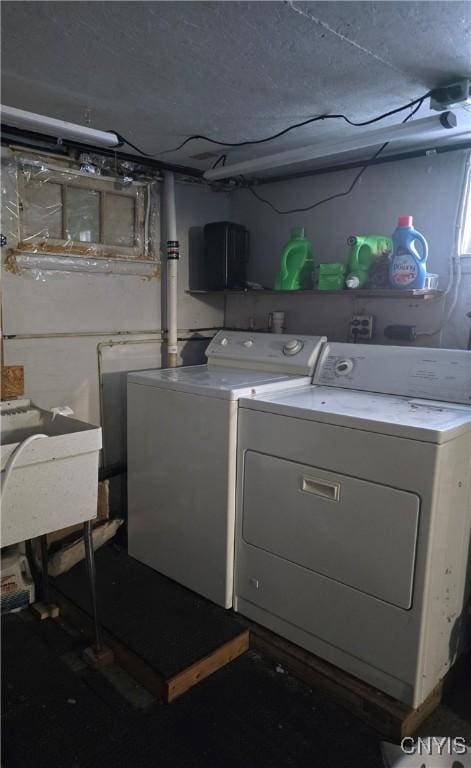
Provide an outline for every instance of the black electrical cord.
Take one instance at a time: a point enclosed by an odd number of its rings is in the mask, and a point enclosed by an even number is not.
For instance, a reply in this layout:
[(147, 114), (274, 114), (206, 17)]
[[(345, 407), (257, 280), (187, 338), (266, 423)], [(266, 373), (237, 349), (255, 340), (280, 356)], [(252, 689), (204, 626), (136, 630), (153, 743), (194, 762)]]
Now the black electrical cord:
[[(310, 211), (326, 203), (335, 199), (347, 196), (351, 193), (359, 181), (364, 172), (368, 167), (370, 163), (376, 159), (385, 149), (390, 142), (385, 142), (374, 154), (372, 157), (368, 159), (355, 176), (347, 190), (329, 196), (320, 200), (313, 204), (304, 207), (286, 210), (280, 210), (270, 201), (258, 194), (250, 184), (244, 177), (240, 177), (244, 187), (258, 200), (266, 204), (276, 213), (282, 215)], [(413, 116), (420, 108), (423, 102), (427, 96), (425, 94), (421, 99), (416, 102), (414, 108), (406, 118), (402, 122), (404, 123), (410, 120)]]
[(284, 135), (293, 130), (318, 121), (337, 119), (341, 119), (355, 127), (362, 127), (372, 124), (417, 105), (421, 105), (426, 98), (432, 93), (429, 91), (422, 96), (404, 105), (384, 113), (374, 118), (365, 121), (357, 122), (350, 120), (345, 114), (326, 114), (313, 117), (292, 125), (270, 136), (261, 139), (253, 140), (247, 140), (239, 142), (228, 142), (220, 141), (204, 135), (196, 134), (189, 136), (177, 146), (160, 152), (155, 154), (148, 153), (141, 149), (121, 135), (116, 134), (121, 142), (125, 143), (141, 154), (148, 157), (157, 157), (164, 154), (176, 152), (183, 148), (188, 143), (195, 140), (203, 140), (216, 145), (228, 147), (238, 147), (261, 144), (271, 141)]
[(222, 163), (223, 166), (225, 166), (227, 158), (227, 156), (226, 154), (222, 154), (215, 162), (212, 167), (212, 169), (214, 169), (219, 166), (218, 165)]
[(367, 162), (366, 164), (362, 166), (346, 191), (334, 194), (307, 206), (299, 208), (284, 210), (280, 210), (272, 203), (258, 194), (246, 181), (242, 176), (242, 178), (248, 191), (258, 200), (268, 205), (275, 212), (280, 215), (303, 212), (312, 210), (332, 200), (346, 196), (350, 194), (356, 186), (369, 163), (377, 158), (383, 150), (387, 147), (389, 142), (385, 142)]
[(119, 141), (118, 148), (125, 144), (132, 148), (142, 155), (151, 158), (159, 156), (157, 154), (148, 153), (141, 149), (123, 136), (115, 131), (114, 131)]

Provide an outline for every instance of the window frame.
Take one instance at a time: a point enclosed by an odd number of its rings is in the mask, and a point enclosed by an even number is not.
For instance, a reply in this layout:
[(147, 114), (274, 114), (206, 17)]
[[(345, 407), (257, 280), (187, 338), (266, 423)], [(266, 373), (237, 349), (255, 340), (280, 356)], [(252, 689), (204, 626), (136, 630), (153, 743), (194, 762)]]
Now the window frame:
[[(94, 176), (72, 168), (60, 168), (47, 164), (41, 163), (40, 168), (33, 160), (31, 163), (23, 162), (18, 165), (17, 182), (18, 208), (18, 249), (25, 251), (33, 251), (37, 253), (66, 255), (87, 258), (120, 258), (138, 260), (156, 260), (149, 252), (149, 243), (146, 234), (146, 208), (150, 203), (147, 185), (142, 182), (135, 181), (117, 190), (115, 184), (121, 180), (116, 177)], [(107, 195), (123, 196), (134, 200), (134, 233), (135, 245), (129, 246), (71, 240), (65, 237), (67, 202), (67, 189), (74, 187), (98, 192), (100, 196), (99, 207), (99, 218), (100, 236), (104, 229), (104, 214)], [(37, 177), (43, 170), (46, 181), (57, 184), (61, 187), (62, 219), (62, 228), (63, 238), (34, 237), (26, 234), (23, 217), (24, 201), (27, 195), (28, 171)]]

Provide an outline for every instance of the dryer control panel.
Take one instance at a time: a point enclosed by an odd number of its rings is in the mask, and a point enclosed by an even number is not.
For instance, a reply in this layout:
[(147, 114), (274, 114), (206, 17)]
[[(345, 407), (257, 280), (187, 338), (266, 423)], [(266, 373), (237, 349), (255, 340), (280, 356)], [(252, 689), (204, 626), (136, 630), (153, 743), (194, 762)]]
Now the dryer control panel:
[(461, 350), (338, 343), (327, 343), (323, 350), (314, 375), (314, 384), (403, 396), (471, 405), (471, 351)]
[(301, 335), (295, 335), (223, 330), (218, 332), (207, 347), (206, 354), (210, 366), (215, 365), (264, 371), (283, 372), (290, 374), (312, 375), (316, 363), (323, 345), (326, 341), (326, 337)]

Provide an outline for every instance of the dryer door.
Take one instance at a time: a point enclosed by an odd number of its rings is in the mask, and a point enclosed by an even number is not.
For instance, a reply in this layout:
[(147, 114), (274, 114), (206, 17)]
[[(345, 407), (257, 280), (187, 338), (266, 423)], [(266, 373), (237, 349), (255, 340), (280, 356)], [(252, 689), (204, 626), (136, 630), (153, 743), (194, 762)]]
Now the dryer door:
[(245, 542), (305, 568), (318, 573), (403, 609), (411, 608), (420, 500), (416, 494), (248, 450), (245, 455), (242, 535)]

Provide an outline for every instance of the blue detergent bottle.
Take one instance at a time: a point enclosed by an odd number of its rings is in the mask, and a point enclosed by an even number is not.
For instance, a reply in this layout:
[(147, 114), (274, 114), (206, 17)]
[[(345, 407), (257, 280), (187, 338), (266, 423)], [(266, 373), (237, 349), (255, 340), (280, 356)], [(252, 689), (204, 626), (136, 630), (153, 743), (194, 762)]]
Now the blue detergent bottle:
[(425, 285), (427, 272), (426, 265), (428, 254), (428, 243), (422, 234), (413, 228), (413, 216), (401, 216), (398, 220), (398, 225), (392, 237), (393, 249), (389, 271), (389, 280), (392, 288), (405, 289), (423, 289)]

